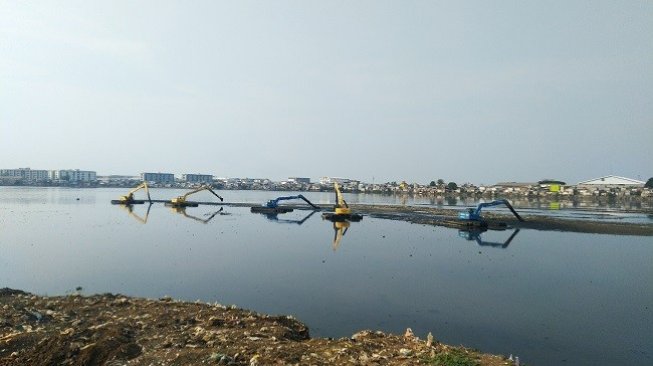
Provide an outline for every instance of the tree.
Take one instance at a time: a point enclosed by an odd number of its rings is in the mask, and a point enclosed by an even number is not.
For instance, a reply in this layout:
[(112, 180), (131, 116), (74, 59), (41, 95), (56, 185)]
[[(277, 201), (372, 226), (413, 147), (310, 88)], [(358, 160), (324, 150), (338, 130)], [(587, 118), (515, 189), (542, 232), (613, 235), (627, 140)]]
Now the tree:
[(458, 187), (456, 183), (454, 182), (449, 182), (447, 185), (447, 189), (451, 191), (455, 191)]
[(431, 181), (429, 185), (431, 187), (432, 187), (436, 186), (436, 182), (435, 181)]
[(647, 182), (646, 182), (644, 187), (648, 188), (652, 188), (653, 190), (653, 177), (652, 177), (650, 178), (649, 178)]
[(437, 181), (437, 185), (440, 186), (444, 186), (445, 182), (443, 179), (438, 179)]

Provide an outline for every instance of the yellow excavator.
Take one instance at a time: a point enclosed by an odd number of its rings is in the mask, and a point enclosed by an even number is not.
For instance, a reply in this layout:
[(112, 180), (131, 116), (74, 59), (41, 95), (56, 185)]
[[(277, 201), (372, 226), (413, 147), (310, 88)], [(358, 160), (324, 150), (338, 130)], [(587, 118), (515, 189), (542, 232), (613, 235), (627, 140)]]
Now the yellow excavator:
[(166, 206), (175, 207), (197, 207), (198, 203), (194, 202), (190, 202), (186, 201), (187, 197), (198, 192), (202, 191), (207, 190), (220, 199), (221, 202), (224, 199), (216, 193), (208, 186), (202, 186), (189, 192), (181, 196), (176, 197), (165, 203)]
[(333, 212), (326, 212), (322, 214), (323, 219), (327, 219), (331, 221), (360, 221), (363, 215), (352, 213), (347, 203), (344, 199), (337, 182), (334, 182), (335, 199), (336, 203)]
[(133, 189), (126, 195), (120, 196), (120, 198), (116, 200), (111, 200), (112, 205), (113, 204), (129, 205), (136, 204), (142, 204), (146, 201), (142, 200), (138, 200), (134, 199), (134, 193), (143, 188), (147, 194), (148, 200), (151, 204), (152, 202), (148, 187), (145, 181), (139, 185)]

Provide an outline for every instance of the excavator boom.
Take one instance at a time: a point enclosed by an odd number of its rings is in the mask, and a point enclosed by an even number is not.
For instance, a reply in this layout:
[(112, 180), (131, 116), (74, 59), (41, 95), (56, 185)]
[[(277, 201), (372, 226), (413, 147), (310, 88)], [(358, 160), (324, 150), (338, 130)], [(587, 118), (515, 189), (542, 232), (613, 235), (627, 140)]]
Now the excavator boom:
[(514, 209), (508, 201), (504, 199), (499, 199), (501, 200), (496, 200), (491, 202), (485, 203), (480, 203), (475, 210), (470, 209), (466, 212), (459, 212), (458, 217), (459, 219), (466, 220), (478, 221), (482, 220), (481, 216), (481, 212), (482, 208), (500, 205), (506, 205), (509, 209), (515, 216), (519, 221), (525, 221), (521, 217)]
[(139, 189), (144, 189), (147, 195), (148, 199), (150, 203), (152, 202), (147, 184), (148, 183), (144, 182), (139, 185), (128, 192), (128, 194), (122, 196), (117, 200), (112, 200), (111, 203), (114, 204), (140, 204), (145, 203), (141, 200), (135, 200), (134, 195)]
[(335, 213), (338, 214), (343, 215), (347, 215), (351, 213), (351, 211), (348, 205), (344, 199), (337, 182), (334, 182), (334, 189), (336, 197)]
[(291, 196), (284, 196), (271, 200), (266, 203), (266, 207), (271, 208), (277, 208), (278, 206), (279, 201), (287, 200), (300, 199), (304, 200), (304, 201), (312, 207), (316, 209), (320, 209), (318, 207), (308, 200), (307, 198), (300, 194), (301, 195)]
[[(222, 201), (224, 199), (216, 193), (208, 186), (202, 186), (195, 189), (181, 196), (178, 196), (165, 204), (175, 207), (176, 206), (191, 206), (191, 204), (186, 201), (187, 197), (193, 194), (206, 190), (210, 192)], [(192, 206), (197, 206), (197, 204), (192, 204)]]

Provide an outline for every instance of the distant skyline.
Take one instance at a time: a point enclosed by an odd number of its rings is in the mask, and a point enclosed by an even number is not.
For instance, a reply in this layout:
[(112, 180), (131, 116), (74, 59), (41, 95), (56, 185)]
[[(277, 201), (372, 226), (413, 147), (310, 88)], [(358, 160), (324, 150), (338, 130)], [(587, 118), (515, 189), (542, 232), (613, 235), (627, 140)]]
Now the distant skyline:
[(103, 175), (118, 174), (136, 175), (146, 171), (211, 174), (222, 177), (262, 177), (279, 180), (294, 176), (341, 176), (369, 182), (405, 181), (426, 184), (433, 180), (491, 184), (503, 181), (532, 181), (549, 178), (573, 183), (610, 174), (647, 181), (653, 172), (653, 1), (564, 1), (356, 1), (307, 2), (303, 1), (124, 1), (4, 2), (0, 3), (0, 168), (69, 169), (94, 170)]

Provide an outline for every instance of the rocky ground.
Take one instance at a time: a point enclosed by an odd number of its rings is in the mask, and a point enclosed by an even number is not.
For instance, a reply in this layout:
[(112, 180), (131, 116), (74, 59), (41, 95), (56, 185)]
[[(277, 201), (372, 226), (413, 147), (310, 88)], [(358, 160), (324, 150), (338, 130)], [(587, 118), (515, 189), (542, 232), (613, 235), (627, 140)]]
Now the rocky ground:
[(447, 346), (428, 336), (416, 337), (409, 329), (404, 335), (394, 335), (371, 331), (360, 331), (349, 338), (333, 339), (310, 338), (308, 327), (290, 316), (272, 316), (218, 304), (192, 303), (178, 301), (167, 298), (155, 300), (108, 294), (88, 296), (74, 295), (58, 297), (42, 297), (11, 289), (1, 289), (0, 297), (0, 365), (199, 365), (203, 364), (226, 365), (504, 365), (515, 364), (501, 356), (489, 355), (459, 347)]

